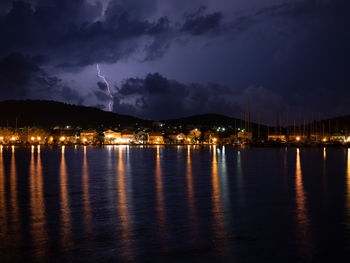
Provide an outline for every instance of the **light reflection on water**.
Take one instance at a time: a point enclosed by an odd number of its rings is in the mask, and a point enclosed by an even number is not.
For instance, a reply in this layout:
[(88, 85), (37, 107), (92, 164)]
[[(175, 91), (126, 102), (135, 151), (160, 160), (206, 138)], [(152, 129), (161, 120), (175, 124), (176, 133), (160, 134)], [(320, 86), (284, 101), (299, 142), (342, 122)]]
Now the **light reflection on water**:
[(222, 206), (221, 195), (221, 191), (219, 181), (218, 165), (217, 154), (217, 148), (214, 144), (213, 148), (212, 171), (212, 183), (213, 191), (212, 198), (213, 206), (214, 222), (213, 226), (214, 238), (214, 243), (216, 247), (220, 250), (220, 254), (221, 253), (228, 248), (225, 246), (226, 234), (225, 227), (224, 214)]
[(346, 205), (346, 213), (348, 218), (347, 223), (347, 229), (350, 233), (350, 147), (347, 151), (347, 164), (346, 181), (347, 188)]
[[(225, 213), (225, 215), (228, 215), (227, 211), (230, 211), (231, 204), (230, 201), (230, 186), (227, 169), (226, 153), (226, 149), (225, 146), (222, 146), (222, 150), (220, 156), (220, 168), (219, 172), (220, 176), (220, 186), (222, 190), (222, 198), (223, 206)], [(226, 218), (225, 221), (227, 221)]]
[(61, 232), (60, 230), (61, 236), (61, 245), (63, 249), (68, 251), (70, 250), (72, 246), (72, 242), (71, 237), (72, 233), (71, 228), (72, 228), (71, 223), (71, 213), (69, 201), (68, 186), (67, 171), (65, 155), (65, 146), (62, 146), (61, 150), (61, 154), (60, 175), (59, 174), (60, 182), (60, 197), (61, 199), (60, 203), (61, 207), (60, 209), (61, 213)]
[(6, 194), (5, 183), (6, 185), (5, 176), (5, 170), (3, 158), (3, 147), (1, 144), (0, 153), (0, 237), (1, 239), (5, 238), (5, 237), (7, 233), (7, 223)]
[(89, 180), (89, 174), (87, 158), (87, 150), (85, 145), (84, 147), (84, 153), (82, 169), (82, 175), (83, 195), (84, 216), (84, 221), (86, 234), (91, 234), (93, 230), (92, 223), (91, 200), (90, 202)]
[(244, 189), (244, 180), (243, 171), (241, 163), (241, 152), (239, 149), (237, 152), (236, 167), (237, 185), (238, 196), (238, 200), (240, 205), (244, 205), (245, 200)]
[(118, 152), (119, 153), (118, 158), (117, 186), (118, 188), (118, 211), (119, 219), (121, 226), (121, 234), (117, 238), (121, 240), (122, 246), (121, 252), (124, 258), (128, 260), (133, 260), (133, 252), (131, 248), (132, 224), (129, 213), (127, 193), (126, 192), (126, 178), (124, 164), (123, 155), (125, 154), (125, 150), (123, 147), (119, 147)]
[(296, 212), (298, 227), (298, 241), (301, 245), (302, 253), (304, 253), (307, 258), (311, 257), (312, 243), (310, 229), (310, 222), (307, 207), (307, 201), (306, 194), (304, 188), (303, 176), (302, 171), (300, 157), (300, 150), (301, 149), (297, 148), (296, 155), (296, 173), (295, 178), (296, 196), (296, 200), (297, 208)]
[(197, 225), (196, 223), (198, 219), (196, 210), (195, 201), (195, 197), (193, 181), (192, 167), (191, 158), (191, 146), (187, 146), (187, 159), (186, 170), (187, 190), (188, 207), (189, 213), (189, 218), (192, 230), (191, 232), (193, 235), (192, 239), (198, 239), (198, 232)]
[(328, 198), (327, 187), (327, 171), (326, 162), (327, 158), (326, 147), (324, 147), (323, 150), (323, 164), (322, 175), (322, 179), (324, 195), (324, 196), (327, 203)]
[(33, 244), (35, 251), (35, 257), (39, 259), (45, 258), (47, 247), (47, 240), (48, 240), (46, 227), (45, 208), (43, 189), (42, 167), (40, 153), (40, 146), (38, 146), (37, 151), (37, 158), (35, 164), (35, 149), (33, 145), (32, 147), (31, 154), (29, 171), (30, 175), (30, 195), (31, 223), (31, 232)]
[[(341, 239), (350, 242), (350, 148), (345, 152), (340, 149), (293, 149), (276, 153), (275, 149), (235, 149), (230, 147), (214, 146), (206, 148), (187, 146), (168, 148), (159, 146), (138, 148), (117, 146), (104, 148), (90, 148), (84, 147), (53, 149), (34, 147), (28, 149), (0, 148), (0, 256), (7, 256), (3, 262), (31, 262), (48, 261), (58, 255), (56, 262), (80, 260), (92, 262), (98, 259), (102, 261), (181, 262), (212, 262), (216, 259), (229, 262), (233, 258), (237, 258), (238, 262), (248, 260), (276, 262), (311, 261), (325, 259), (324, 247), (343, 256), (347, 255), (347, 248), (333, 245), (318, 236), (332, 235), (333, 240)], [(331, 207), (336, 213), (319, 216), (319, 197), (327, 199), (324, 205)], [(281, 227), (277, 232), (273, 230), (276, 225)], [(276, 163), (280, 165), (280, 170), (273, 167)], [(331, 223), (332, 232), (326, 232)], [(276, 249), (283, 252), (274, 255)], [(141, 201), (137, 198), (150, 198)]]
[(159, 237), (164, 242), (160, 242), (161, 244), (162, 249), (166, 251), (168, 248), (168, 229), (166, 216), (165, 211), (164, 195), (163, 184), (163, 179), (161, 163), (160, 152), (160, 146), (158, 145), (156, 149), (157, 150), (156, 155), (155, 181), (156, 195), (156, 200), (157, 224), (159, 229), (157, 230)]
[(14, 241), (20, 243), (21, 241), (20, 224), (20, 220), (18, 200), (17, 195), (18, 197), (17, 184), (17, 171), (15, 155), (15, 149), (12, 145), (11, 150), (12, 154), (11, 155), (10, 180), (10, 203), (11, 211), (10, 215), (11, 217), (11, 221), (10, 228), (14, 237), (16, 241)]

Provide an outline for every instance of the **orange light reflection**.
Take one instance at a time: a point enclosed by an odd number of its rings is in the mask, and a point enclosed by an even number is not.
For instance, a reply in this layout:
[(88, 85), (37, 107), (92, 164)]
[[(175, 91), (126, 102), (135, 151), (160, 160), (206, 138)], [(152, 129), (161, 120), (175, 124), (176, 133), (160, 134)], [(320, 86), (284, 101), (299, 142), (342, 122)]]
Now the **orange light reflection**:
[(83, 196), (84, 216), (85, 231), (88, 234), (92, 233), (92, 220), (91, 205), (90, 201), (89, 184), (89, 177), (87, 161), (86, 150), (86, 146), (84, 146), (84, 156), (82, 168), (82, 176)]
[(348, 148), (347, 155), (347, 168), (346, 177), (347, 186), (346, 209), (347, 210), (346, 212), (349, 219), (349, 221), (347, 223), (347, 230), (350, 231), (350, 148)]
[(38, 152), (36, 167), (35, 168), (34, 147), (32, 147), (30, 166), (29, 173), (30, 171), (30, 203), (31, 219), (30, 223), (31, 233), (34, 249), (35, 249), (34, 254), (37, 259), (43, 260), (45, 258), (47, 247), (47, 235), (46, 228), (45, 207), (43, 190), (42, 167), (41, 163), (40, 152)]
[(62, 146), (61, 154), (60, 177), (60, 185), (61, 207), (61, 245), (63, 249), (68, 250), (70, 249), (72, 245), (71, 240), (71, 222), (70, 213), (71, 215), (69, 204), (68, 188), (67, 175), (67, 171), (65, 157), (65, 146)]
[(301, 166), (300, 155), (300, 151), (298, 147), (296, 158), (296, 178), (295, 176), (296, 198), (297, 210), (296, 212), (298, 228), (298, 242), (300, 243), (302, 251), (305, 257), (310, 257), (311, 255), (312, 243), (310, 239), (310, 223), (307, 210), (306, 203), (306, 195), (303, 184), (303, 179)]
[(126, 187), (125, 183), (126, 179), (125, 171), (123, 159), (123, 147), (119, 147), (118, 166), (118, 181), (117, 179), (118, 187), (118, 212), (120, 220), (121, 226), (121, 236), (119, 237), (122, 243), (123, 247), (122, 255), (128, 260), (133, 260), (133, 253), (131, 247), (131, 239), (132, 231), (129, 212), (127, 196)]
[(11, 165), (10, 172), (10, 189), (11, 193), (10, 194), (11, 214), (12, 228), (14, 232), (15, 233), (19, 235), (19, 225), (20, 227), (19, 220), (19, 211), (17, 195), (17, 173), (15, 157), (15, 149), (13, 145), (12, 147)]
[(187, 169), (186, 173), (187, 185), (187, 194), (188, 204), (189, 214), (191, 222), (191, 225), (193, 229), (195, 239), (196, 238), (197, 238), (198, 233), (197, 226), (197, 220), (198, 220), (196, 211), (195, 202), (195, 197), (193, 185), (193, 176), (192, 172), (191, 155), (190, 146), (188, 146), (187, 155)]
[(162, 171), (160, 161), (160, 147), (161, 146), (157, 145), (156, 164), (155, 174), (156, 192), (156, 199), (157, 205), (156, 209), (157, 213), (159, 230), (160, 235), (163, 242), (166, 241), (166, 240), (168, 236), (168, 232), (166, 218), (165, 211), (163, 187), (162, 175)]
[(5, 237), (6, 236), (7, 228), (7, 217), (6, 204), (6, 200), (5, 175), (5, 171), (3, 159), (2, 147), (1, 145), (0, 160), (0, 233), (3, 233)]
[[(213, 228), (215, 236), (214, 242), (217, 243), (222, 243), (225, 239), (225, 234), (224, 221), (222, 205), (221, 200), (221, 195), (219, 183), (218, 167), (217, 158), (217, 148), (214, 144), (213, 146), (213, 150), (212, 171), (212, 182), (213, 192), (212, 196), (213, 210), (214, 221), (213, 224)], [(221, 247), (223, 250), (224, 246), (221, 244), (216, 247)]]

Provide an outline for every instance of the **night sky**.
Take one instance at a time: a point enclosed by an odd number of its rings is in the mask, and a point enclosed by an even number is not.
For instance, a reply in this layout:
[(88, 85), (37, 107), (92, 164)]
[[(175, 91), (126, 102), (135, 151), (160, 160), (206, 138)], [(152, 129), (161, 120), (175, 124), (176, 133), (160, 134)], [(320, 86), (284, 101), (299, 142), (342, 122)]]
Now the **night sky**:
[(43, 0), (14, 1), (0, 0), (0, 99), (50, 99), (71, 103), (92, 106), (107, 110), (110, 98), (107, 86), (97, 73), (97, 63), (110, 85), (114, 112), (150, 119), (165, 119), (205, 113), (217, 113), (239, 118), (249, 102), (253, 121), (259, 112), (263, 121), (273, 123), (277, 113), (295, 115), (302, 114), (303, 118), (322, 118), (350, 114), (350, 1), (346, 0), (137, 0)]

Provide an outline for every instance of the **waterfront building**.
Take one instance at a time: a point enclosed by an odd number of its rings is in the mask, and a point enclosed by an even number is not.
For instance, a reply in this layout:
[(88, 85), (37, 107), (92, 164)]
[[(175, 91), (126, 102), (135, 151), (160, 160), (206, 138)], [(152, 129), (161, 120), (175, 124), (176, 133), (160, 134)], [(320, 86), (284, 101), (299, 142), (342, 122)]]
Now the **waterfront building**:
[(20, 141), (20, 137), (18, 133), (17, 132), (13, 132), (15, 133), (12, 133), (8, 139), (9, 142), (12, 143), (19, 143)]
[(135, 136), (135, 143), (139, 144), (143, 144), (147, 143), (148, 139), (148, 136), (146, 132), (144, 131), (140, 131), (136, 133)]
[(164, 144), (164, 139), (163, 135), (159, 132), (152, 132), (148, 133), (148, 143), (151, 144)]
[(286, 142), (286, 135), (285, 135), (281, 133), (271, 133), (273, 134), (269, 134), (268, 137), (268, 141), (281, 142)]
[(300, 134), (297, 134), (293, 135), (289, 135), (288, 140), (290, 142), (303, 142), (307, 141), (308, 137), (307, 139), (307, 136)]
[(212, 130), (207, 130), (209, 131), (204, 132), (204, 143), (210, 144), (217, 143), (219, 138), (218, 133)]
[(42, 144), (48, 141), (49, 133), (44, 130), (40, 129), (30, 129), (29, 132), (26, 137), (26, 143), (30, 143), (30, 144), (34, 143), (38, 144)]
[(57, 143), (64, 144), (74, 144), (78, 142), (78, 138), (79, 138), (74, 130), (64, 129), (66, 130), (55, 130), (49, 137), (48, 143), (51, 144)]
[(323, 140), (325, 136), (322, 136), (322, 134), (318, 132), (314, 132), (310, 134), (310, 141), (318, 142), (322, 141), (322, 138)]
[(83, 143), (90, 144), (96, 142), (96, 141), (98, 138), (98, 133), (96, 131), (92, 130), (84, 130), (80, 132), (80, 141)]
[(0, 142), (1, 144), (16, 143), (19, 141), (19, 133), (14, 130), (7, 128), (1, 128), (0, 131)]
[(239, 131), (237, 135), (238, 140), (243, 141), (252, 141), (252, 132), (244, 131)]
[(108, 130), (104, 132), (104, 143), (107, 144), (116, 144), (121, 142), (121, 132), (117, 132), (112, 130)]
[(334, 133), (336, 134), (332, 134), (330, 137), (330, 141), (333, 142), (340, 142), (342, 143), (346, 141), (346, 139), (345, 135), (338, 133)]
[(186, 135), (182, 133), (178, 133), (174, 134), (168, 135), (169, 138), (171, 143), (175, 143), (180, 144), (186, 143)]
[(194, 143), (199, 142), (199, 141), (201, 137), (201, 132), (197, 129), (194, 129), (190, 130), (190, 131), (186, 137), (187, 137), (187, 141), (189, 141), (189, 143)]
[(126, 129), (124, 130), (122, 130), (121, 135), (121, 142), (124, 143), (131, 143), (135, 141), (135, 137), (134, 132)]
[(323, 142), (325, 143), (330, 141), (330, 135), (329, 134), (325, 134), (324, 136), (323, 134), (322, 141)]

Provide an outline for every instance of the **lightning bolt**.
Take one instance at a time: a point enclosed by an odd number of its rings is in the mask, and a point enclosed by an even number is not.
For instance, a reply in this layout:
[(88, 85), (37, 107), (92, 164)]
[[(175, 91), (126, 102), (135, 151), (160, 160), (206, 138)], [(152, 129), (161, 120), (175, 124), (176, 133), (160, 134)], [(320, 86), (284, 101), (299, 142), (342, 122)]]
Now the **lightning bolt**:
[(114, 98), (111, 92), (110, 86), (108, 82), (104, 76), (102, 74), (101, 76), (101, 71), (99, 65), (100, 64), (95, 65), (97, 66), (97, 73), (98, 77), (102, 79), (102, 81), (106, 84), (107, 88), (107, 94), (110, 98), (110, 100), (108, 104), (108, 108), (110, 112), (111, 111), (113, 110), (113, 102)]

